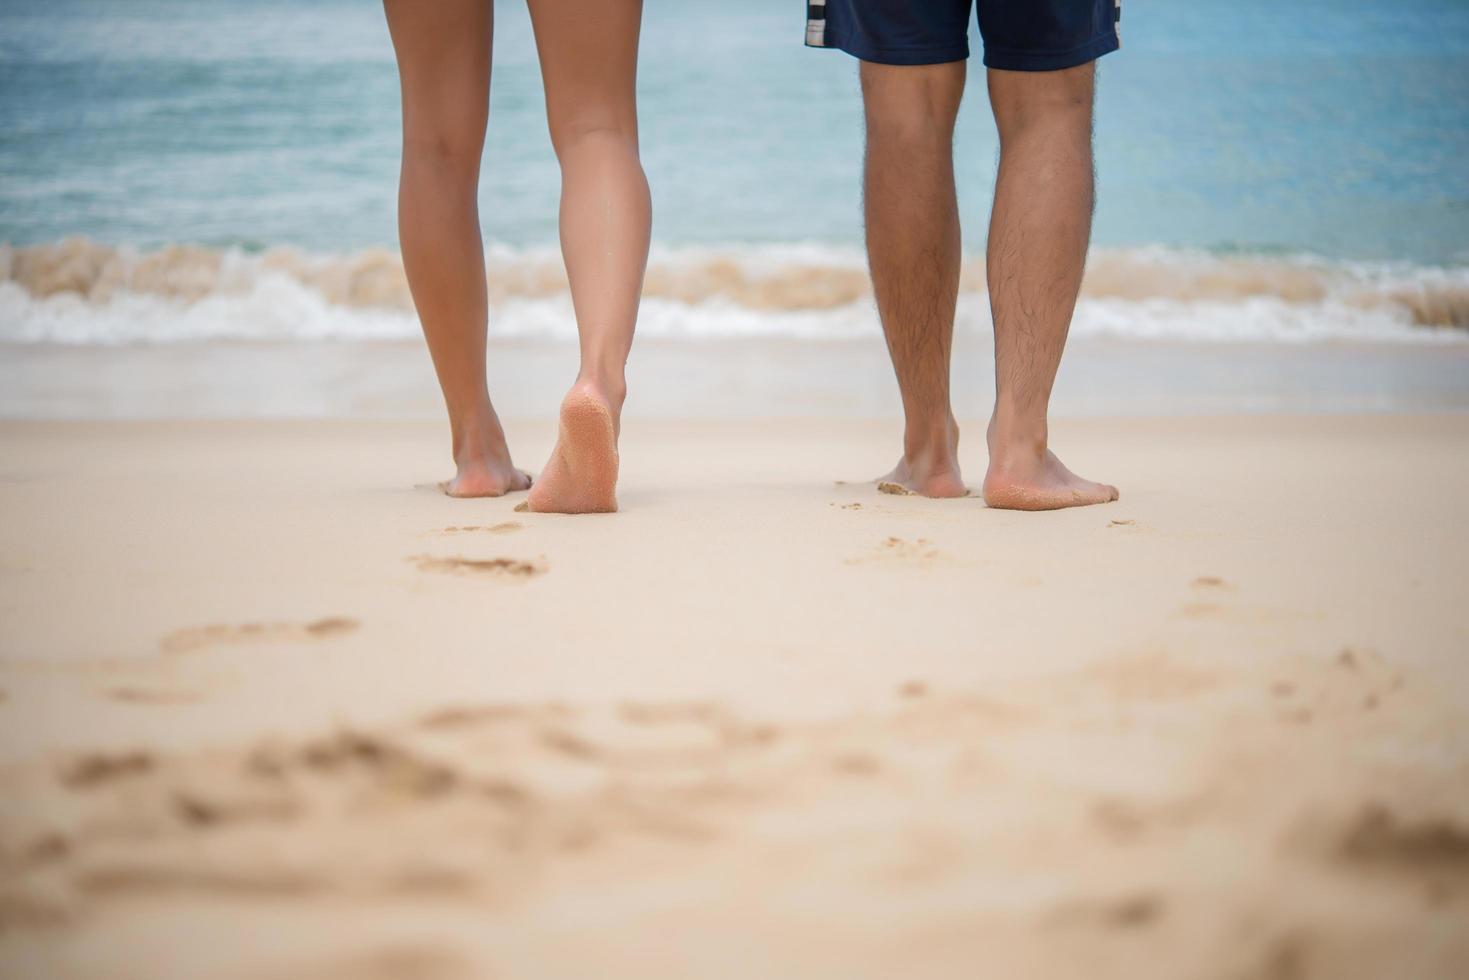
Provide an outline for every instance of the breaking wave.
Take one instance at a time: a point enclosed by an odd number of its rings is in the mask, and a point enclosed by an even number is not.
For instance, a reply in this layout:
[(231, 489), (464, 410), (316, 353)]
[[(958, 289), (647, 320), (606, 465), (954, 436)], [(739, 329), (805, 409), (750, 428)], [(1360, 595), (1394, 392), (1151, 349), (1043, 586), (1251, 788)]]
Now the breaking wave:
[[(196, 341), (395, 340), (419, 336), (400, 257), (387, 250), (368, 250), (346, 255), (315, 255), (284, 247), (258, 253), (181, 244), (147, 251), (72, 238), (55, 244), (0, 248), (0, 342), (83, 344), (167, 343)], [(1469, 268), (1332, 262), (1308, 257), (1223, 256), (1158, 248), (1093, 251), (1073, 331), (1075, 335), (1207, 341), (1469, 340)], [(862, 253), (816, 245), (655, 249), (648, 270), (639, 333), (647, 337), (786, 337), (821, 339), (874, 335), (878, 328)], [(492, 337), (570, 339), (576, 329), (558, 252), (491, 247), (487, 258)], [(958, 328), (989, 330), (983, 260), (971, 256), (963, 266)]]

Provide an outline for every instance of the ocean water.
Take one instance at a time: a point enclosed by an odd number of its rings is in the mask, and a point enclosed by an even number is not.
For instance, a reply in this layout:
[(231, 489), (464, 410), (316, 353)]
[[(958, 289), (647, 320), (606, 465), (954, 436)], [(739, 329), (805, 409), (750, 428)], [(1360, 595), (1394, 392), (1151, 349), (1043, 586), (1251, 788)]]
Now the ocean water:
[[(367, 0), (3, 0), (0, 12), (0, 342), (115, 343), (415, 337), (416, 330), (394, 250), (399, 108), (395, 68), (380, 6)], [(1122, 51), (1102, 60), (1097, 127), (1098, 204), (1094, 256), (1075, 330), (1081, 335), (1222, 340), (1466, 342), (1469, 305), (1469, 4), (1458, 0), (1235, 0), (1125, 0)], [(859, 245), (860, 110), (855, 63), (844, 54), (803, 49), (801, 0), (647, 0), (639, 86), (644, 159), (655, 196), (655, 253), (641, 330), (660, 336), (858, 336), (877, 332)], [(558, 176), (547, 136), (534, 46), (523, 3), (498, 2), (491, 118), (481, 195), (497, 336), (570, 336), (574, 329), (554, 248)], [(982, 253), (997, 147), (976, 59), (956, 145), (967, 251)], [(959, 329), (988, 330), (981, 262), (968, 265)]]

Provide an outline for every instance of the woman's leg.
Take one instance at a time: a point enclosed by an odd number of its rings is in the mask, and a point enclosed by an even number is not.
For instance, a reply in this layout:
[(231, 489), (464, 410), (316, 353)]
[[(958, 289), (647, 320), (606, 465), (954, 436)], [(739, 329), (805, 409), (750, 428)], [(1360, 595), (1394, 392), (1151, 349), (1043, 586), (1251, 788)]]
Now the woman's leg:
[(399, 198), (399, 232), (405, 270), (449, 412), (456, 476), (442, 486), (450, 496), (494, 496), (528, 487), (530, 477), (514, 468), (501, 426), (489, 398), (485, 374), (487, 305), (484, 257), (477, 212), (478, 175), (487, 119), (492, 29), (492, 0), (385, 0), (386, 14), (400, 69), (404, 136)]
[(544, 79), (550, 135), (562, 170), (560, 235), (580, 336), (581, 365), (577, 379), (562, 405), (557, 445), (529, 497), (531, 510), (574, 513), (616, 510), (617, 440), (625, 391), (624, 370), (634, 331), (649, 246), (652, 206), (638, 151), (635, 83), (642, 0), (528, 0)]

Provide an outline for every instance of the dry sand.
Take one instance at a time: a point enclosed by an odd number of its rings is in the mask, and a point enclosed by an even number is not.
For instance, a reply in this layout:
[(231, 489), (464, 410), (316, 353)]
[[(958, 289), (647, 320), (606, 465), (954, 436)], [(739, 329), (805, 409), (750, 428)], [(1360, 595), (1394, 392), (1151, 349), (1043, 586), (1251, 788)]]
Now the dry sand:
[[(456, 502), (430, 489), (444, 473), (441, 426), (427, 423), (5, 423), (0, 437), (0, 976), (22, 978), (949, 978), (953, 977), (1444, 978), (1469, 975), (1469, 563), (1462, 503), (1469, 488), (1469, 416), (1079, 421), (1055, 426), (1058, 447), (1077, 471), (1121, 485), (1120, 503), (1046, 515), (989, 512), (978, 498), (942, 502), (880, 493), (864, 480), (892, 464), (893, 425), (792, 422), (628, 425), (618, 515), (572, 518), (515, 512), (523, 497)], [(544, 460), (554, 430), (549, 424), (509, 427), (523, 466)], [(968, 480), (983, 476), (981, 425), (967, 426)]]

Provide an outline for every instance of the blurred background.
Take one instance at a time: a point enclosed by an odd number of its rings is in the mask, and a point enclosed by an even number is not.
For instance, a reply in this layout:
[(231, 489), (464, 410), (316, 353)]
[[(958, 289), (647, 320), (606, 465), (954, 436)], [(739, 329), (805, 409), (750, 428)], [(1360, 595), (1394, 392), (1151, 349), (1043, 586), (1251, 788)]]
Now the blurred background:
[[(396, 71), (380, 5), (363, 1), (3, 0), (0, 20), (0, 413), (11, 417), (301, 415), (433, 416), (439, 404), (396, 254), (395, 202), (400, 129)], [(1469, 407), (1469, 4), (1456, 0), (1126, 1), (1120, 52), (1102, 60), (1097, 119), (1099, 194), (1092, 260), (1057, 398), (1062, 413), (1443, 409)], [(796, 0), (649, 2), (646, 6), (640, 86), (643, 153), (655, 200), (654, 252), (632, 365), (630, 414), (896, 416), (897, 407), (863, 264), (859, 199), (862, 134), (855, 62), (844, 54), (803, 48), (804, 5)], [(480, 217), (490, 252), (493, 396), (507, 417), (549, 413), (575, 369), (575, 327), (555, 245), (559, 174), (548, 141), (535, 49), (523, 3), (499, 3)], [(996, 154), (976, 38), (956, 149), (967, 262), (955, 364), (960, 415), (985, 414), (990, 336), (982, 257)]]

